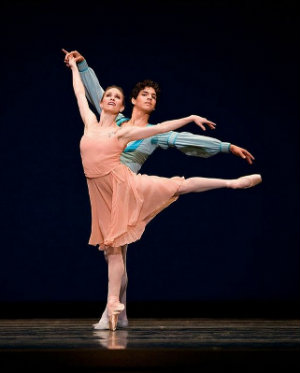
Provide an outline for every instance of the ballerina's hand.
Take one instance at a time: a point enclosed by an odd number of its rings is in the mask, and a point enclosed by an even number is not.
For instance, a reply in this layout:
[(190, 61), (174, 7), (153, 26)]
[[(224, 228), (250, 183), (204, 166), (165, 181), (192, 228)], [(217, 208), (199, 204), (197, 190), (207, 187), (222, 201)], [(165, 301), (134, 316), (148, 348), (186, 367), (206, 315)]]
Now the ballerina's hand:
[(71, 54), (68, 58), (68, 66), (71, 67), (75, 67), (76, 65), (76, 60)]
[(192, 120), (200, 127), (205, 131), (206, 129), (204, 125), (206, 125), (211, 129), (215, 129), (216, 125), (214, 122), (210, 121), (207, 119), (203, 117), (201, 117), (197, 115), (192, 115)]
[(75, 58), (75, 62), (78, 63), (84, 61), (84, 57), (76, 50), (69, 52), (63, 48), (62, 49), (63, 53), (65, 53), (64, 62), (68, 68), (69, 67), (69, 63), (68, 63), (70, 55), (71, 56)]

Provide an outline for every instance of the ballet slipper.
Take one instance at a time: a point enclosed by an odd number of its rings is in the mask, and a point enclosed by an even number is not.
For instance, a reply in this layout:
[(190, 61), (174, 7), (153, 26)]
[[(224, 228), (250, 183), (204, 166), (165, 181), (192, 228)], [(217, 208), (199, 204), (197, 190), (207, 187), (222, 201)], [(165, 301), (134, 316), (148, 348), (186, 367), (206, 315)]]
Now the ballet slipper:
[[(97, 330), (108, 330), (109, 328), (109, 322), (107, 306), (100, 319), (97, 323), (93, 324), (93, 328)], [(124, 309), (119, 315), (117, 325), (118, 328), (124, 328), (128, 327), (128, 321), (126, 313), (126, 308), (124, 304)]]
[(250, 188), (253, 187), (258, 184), (262, 182), (262, 178), (260, 174), (254, 174), (250, 175), (244, 176), (245, 179), (249, 180), (249, 185), (244, 187), (244, 189)]
[(231, 186), (235, 189), (237, 188), (240, 189), (245, 189), (253, 187), (258, 184), (262, 182), (262, 178), (260, 174), (254, 174), (250, 175), (247, 175), (239, 178), (235, 181), (233, 182), (233, 186)]
[[(97, 323), (93, 324), (93, 329), (98, 330), (109, 330), (109, 320), (107, 319), (102, 319)], [(117, 324), (117, 328), (127, 328), (129, 323), (128, 324), (128, 319), (122, 319), (118, 318)]]
[(117, 327), (118, 321), (118, 317), (121, 311), (123, 311), (125, 307), (124, 304), (120, 303), (117, 297), (116, 296), (112, 296), (110, 297), (109, 297), (107, 305), (108, 314), (108, 318), (109, 330), (115, 331)]

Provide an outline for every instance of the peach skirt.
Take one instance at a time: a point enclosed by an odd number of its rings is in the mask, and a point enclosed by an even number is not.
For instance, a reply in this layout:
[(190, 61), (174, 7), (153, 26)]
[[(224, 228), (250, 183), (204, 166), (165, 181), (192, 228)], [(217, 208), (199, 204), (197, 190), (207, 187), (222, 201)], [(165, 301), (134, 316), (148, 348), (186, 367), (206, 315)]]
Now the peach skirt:
[(100, 250), (105, 250), (108, 246), (117, 247), (134, 242), (141, 238), (147, 224), (151, 220), (161, 211), (179, 198), (175, 195), (184, 180), (184, 177), (175, 177), (169, 178), (136, 174), (123, 164), (120, 164), (109, 173), (103, 176), (95, 178), (87, 178), (87, 183), (90, 197), (92, 222), (91, 223), (91, 233), (89, 241), (89, 245), (99, 245)]

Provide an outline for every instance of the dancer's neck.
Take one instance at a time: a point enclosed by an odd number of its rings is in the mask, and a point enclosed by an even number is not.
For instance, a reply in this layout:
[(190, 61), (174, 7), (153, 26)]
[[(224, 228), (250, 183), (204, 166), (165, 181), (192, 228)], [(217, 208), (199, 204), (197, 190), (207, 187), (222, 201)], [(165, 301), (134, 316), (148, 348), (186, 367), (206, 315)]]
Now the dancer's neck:
[(99, 126), (104, 127), (117, 127), (117, 125), (115, 120), (117, 115), (105, 112), (104, 112), (102, 110), (99, 123)]
[(132, 115), (128, 123), (132, 125), (137, 126), (143, 127), (147, 126), (149, 120), (150, 114), (140, 110), (136, 108), (134, 108), (132, 112)]

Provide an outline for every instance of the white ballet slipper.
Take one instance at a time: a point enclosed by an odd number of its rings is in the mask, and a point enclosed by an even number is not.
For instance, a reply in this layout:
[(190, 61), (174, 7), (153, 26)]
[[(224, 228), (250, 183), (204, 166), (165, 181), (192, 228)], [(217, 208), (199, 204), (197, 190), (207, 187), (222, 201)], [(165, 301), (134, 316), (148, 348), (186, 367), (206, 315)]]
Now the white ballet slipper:
[(235, 189), (245, 189), (253, 187), (262, 182), (262, 178), (260, 174), (251, 174), (253, 175), (249, 175), (243, 176), (233, 181), (232, 187)]

